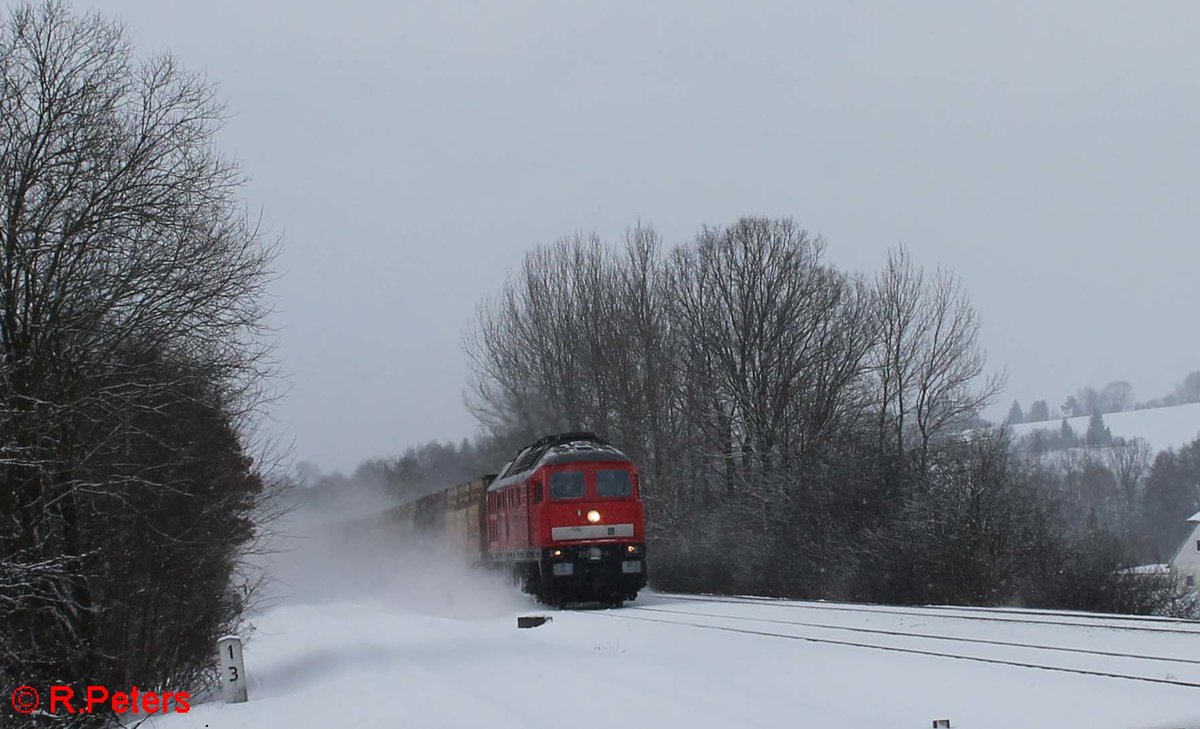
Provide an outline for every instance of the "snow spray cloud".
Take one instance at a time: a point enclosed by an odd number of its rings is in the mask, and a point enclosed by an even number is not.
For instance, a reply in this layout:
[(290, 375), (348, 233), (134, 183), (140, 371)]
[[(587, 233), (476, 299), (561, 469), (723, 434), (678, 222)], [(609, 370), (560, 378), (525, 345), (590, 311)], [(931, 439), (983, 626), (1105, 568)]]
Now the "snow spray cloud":
[(384, 512), (398, 504), (367, 485), (356, 485), (333, 503), (300, 505), (279, 524), (274, 550), (264, 567), (273, 579), (264, 604), (325, 602), (369, 599), (378, 600), (399, 609), (461, 619), (480, 619), (529, 606), (529, 600), (514, 589), (505, 574), (469, 566), (469, 557), (448, 548), (436, 535), (406, 533), (400, 525), (388, 519)]

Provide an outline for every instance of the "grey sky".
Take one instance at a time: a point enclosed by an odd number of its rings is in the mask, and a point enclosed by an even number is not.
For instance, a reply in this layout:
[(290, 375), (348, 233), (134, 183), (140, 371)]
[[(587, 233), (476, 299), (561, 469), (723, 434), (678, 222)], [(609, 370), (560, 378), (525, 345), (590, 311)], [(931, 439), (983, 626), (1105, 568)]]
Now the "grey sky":
[(1128, 378), (1141, 399), (1160, 395), (1200, 363), (1197, 210), (1200, 193), (1200, 76), (1194, 36), (1200, 15), (1197, 3), (945, 3), (647, 2), (299, 2), (116, 0), (94, 5), (125, 19), (140, 52), (168, 49), (218, 83), (234, 115), (220, 141), (252, 178), (247, 198), (286, 239), (276, 291), (281, 356), (293, 387), (274, 415), (295, 443), (295, 458), (342, 469), (428, 439), (460, 439), (476, 429), (461, 400), (466, 367), (457, 342), (481, 294), (494, 289), (527, 248), (580, 229), (614, 239), (637, 219), (653, 223), (671, 243), (743, 214), (789, 215), (828, 238), (834, 263), (871, 271), (898, 240), (924, 265), (944, 264), (962, 275), (982, 316), (990, 365), (1009, 368), (1010, 386), (1000, 405), (1049, 398), (1052, 406), (1080, 386)]

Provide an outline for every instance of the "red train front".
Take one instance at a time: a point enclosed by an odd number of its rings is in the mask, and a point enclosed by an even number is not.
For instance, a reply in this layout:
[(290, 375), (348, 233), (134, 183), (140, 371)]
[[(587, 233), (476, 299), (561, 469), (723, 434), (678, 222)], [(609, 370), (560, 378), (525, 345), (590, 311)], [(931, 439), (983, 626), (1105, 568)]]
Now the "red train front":
[(590, 433), (567, 433), (546, 437), (520, 451), (487, 488), (487, 542), (490, 561), (508, 568), (525, 589), (547, 603), (562, 604), (569, 601), (600, 601), (616, 604), (633, 599), (646, 582), (644, 519), (637, 468), (621, 451)]

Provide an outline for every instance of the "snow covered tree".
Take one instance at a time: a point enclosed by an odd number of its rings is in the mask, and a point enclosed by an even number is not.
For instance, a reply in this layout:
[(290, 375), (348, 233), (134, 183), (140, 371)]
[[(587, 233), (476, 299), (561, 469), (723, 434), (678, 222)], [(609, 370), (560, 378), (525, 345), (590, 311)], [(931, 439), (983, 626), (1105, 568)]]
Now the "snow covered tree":
[(1098, 446), (1102, 447), (1112, 445), (1113, 439), (1110, 430), (1104, 423), (1102, 415), (1098, 412), (1094, 412), (1089, 419), (1089, 425), (1085, 435), (1085, 443), (1090, 446)]
[(1080, 399), (1073, 395), (1066, 398), (1061, 407), (1064, 418), (1075, 417), (1088, 414), (1090, 413), (1085, 404), (1081, 403)]
[(1189, 403), (1200, 402), (1200, 371), (1195, 371), (1188, 374), (1174, 389), (1169, 398), (1170, 404), (1185, 404)]
[(1065, 416), (1061, 421), (1060, 432), (1060, 438), (1064, 447), (1073, 447), (1077, 442), (1077, 437)]
[(1026, 418), (1027, 422), (1044, 422), (1050, 420), (1050, 415), (1048, 406), (1045, 400), (1038, 400), (1031, 405)]
[(861, 598), (882, 602), (993, 605), (1010, 601), (1029, 590), (1031, 581), (1048, 569), (1057, 548), (1052, 502), (1036, 491), (1013, 456), (1006, 435), (985, 434), (967, 443), (958, 443), (940, 452), (937, 465), (926, 482), (909, 494), (894, 520), (870, 534), (867, 551), (873, 557)]
[(1025, 422), (1025, 415), (1018, 401), (1014, 400), (1008, 414), (1007, 420), (1008, 424), (1013, 425), (1020, 424)]

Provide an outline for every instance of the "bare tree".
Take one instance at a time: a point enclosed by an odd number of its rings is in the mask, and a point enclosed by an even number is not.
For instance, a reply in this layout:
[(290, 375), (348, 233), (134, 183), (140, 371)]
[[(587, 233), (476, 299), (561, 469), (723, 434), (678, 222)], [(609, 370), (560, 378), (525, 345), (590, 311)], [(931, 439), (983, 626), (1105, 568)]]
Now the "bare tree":
[(481, 304), (473, 324), (462, 341), (473, 370), (468, 403), (485, 424), (493, 428), (518, 427), (531, 432), (551, 428), (590, 428), (607, 431), (612, 413), (607, 363), (618, 353), (614, 351), (616, 285), (607, 250), (595, 235), (569, 238), (528, 253), (517, 273), (509, 277), (500, 293)]
[(1153, 453), (1148, 442), (1140, 438), (1120, 441), (1103, 452), (1107, 467), (1114, 474), (1118, 495), (1119, 533), (1125, 545), (1132, 544), (1135, 538), (1139, 516), (1139, 509), (1145, 479), (1150, 470)]
[(949, 431), (959, 430), (1003, 389), (1004, 377), (999, 373), (979, 382), (985, 370), (985, 357), (978, 343), (979, 320), (960, 281), (941, 269), (929, 280), (924, 269), (913, 264), (905, 247), (892, 251), (882, 272), (876, 278), (873, 312), (878, 341), (872, 360), (878, 381), (880, 409), (877, 417), (881, 444), (889, 433), (900, 456), (915, 446), (921, 470), (927, 466), (930, 443)]
[(854, 415), (859, 404), (853, 385), (862, 373), (861, 361), (871, 342), (860, 289), (853, 281), (820, 262), (824, 244), (791, 221), (745, 218), (726, 229), (705, 229), (694, 247), (678, 249), (673, 263), (672, 316), (684, 340), (692, 343), (695, 370), (705, 378), (717, 435), (729, 439), (725, 449), (736, 469), (754, 464), (768, 471), (789, 466), (794, 458), (817, 446), (830, 431)]
[(1121, 412), (1131, 409), (1135, 403), (1133, 387), (1128, 381), (1115, 381), (1106, 385), (1101, 392), (1099, 398), (1104, 412), (1109, 413)]
[[(838, 441), (857, 425), (864, 403), (864, 357), (872, 342), (862, 285), (822, 262), (823, 242), (789, 220), (744, 218), (727, 227), (703, 229), (694, 244), (678, 246), (671, 259), (669, 315), (679, 343), (679, 407), (692, 434), (688, 443), (691, 508), (721, 524), (723, 543), (708, 541), (731, 571), (725, 589), (778, 589), (816, 561), (815, 548), (831, 525), (824, 508), (832, 481), (821, 478)], [(706, 522), (694, 518), (682, 527), (684, 534), (704, 530)], [(789, 553), (790, 564), (762, 555)]]

